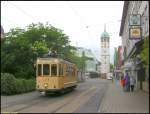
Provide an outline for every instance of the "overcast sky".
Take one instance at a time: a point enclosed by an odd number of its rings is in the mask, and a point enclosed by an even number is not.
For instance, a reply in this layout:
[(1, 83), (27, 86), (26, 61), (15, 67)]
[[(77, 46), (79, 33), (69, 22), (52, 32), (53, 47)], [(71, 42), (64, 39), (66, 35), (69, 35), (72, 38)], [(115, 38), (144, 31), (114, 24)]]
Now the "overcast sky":
[(110, 37), (110, 53), (111, 57), (110, 62), (113, 63), (113, 61), (114, 47), (118, 47), (121, 43), (121, 37), (119, 37), (119, 33), (122, 14), (123, 8), (123, 1), (1, 1), (1, 23), (3, 27), (5, 32), (9, 32), (10, 28), (19, 27), (23, 28), (28, 25), (32, 23), (36, 23), (40, 22), (44, 23), (48, 22), (53, 26), (60, 29), (64, 30), (64, 33), (69, 36), (71, 43), (71, 45), (80, 47), (84, 47), (92, 50), (92, 51), (98, 60), (100, 60), (100, 38), (101, 34), (104, 30), (104, 25), (106, 22), (106, 31), (109, 33)]

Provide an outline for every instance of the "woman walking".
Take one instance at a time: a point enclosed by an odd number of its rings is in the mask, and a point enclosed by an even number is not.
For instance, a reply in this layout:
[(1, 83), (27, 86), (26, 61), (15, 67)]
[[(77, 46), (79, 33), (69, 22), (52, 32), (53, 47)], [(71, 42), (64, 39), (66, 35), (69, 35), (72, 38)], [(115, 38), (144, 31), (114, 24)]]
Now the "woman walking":
[(130, 91), (130, 78), (128, 74), (128, 72), (127, 72), (124, 79), (125, 79), (125, 91)]

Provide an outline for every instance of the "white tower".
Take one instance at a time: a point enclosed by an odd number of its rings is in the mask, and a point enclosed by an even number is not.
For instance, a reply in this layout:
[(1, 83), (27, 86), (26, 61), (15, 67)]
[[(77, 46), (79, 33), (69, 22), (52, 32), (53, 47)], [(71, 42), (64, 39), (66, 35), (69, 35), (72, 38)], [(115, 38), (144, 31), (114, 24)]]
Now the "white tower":
[(104, 31), (101, 35), (101, 76), (104, 78), (106, 78), (107, 73), (111, 72), (110, 71), (110, 61), (109, 46), (109, 35), (106, 31), (106, 25), (104, 28)]

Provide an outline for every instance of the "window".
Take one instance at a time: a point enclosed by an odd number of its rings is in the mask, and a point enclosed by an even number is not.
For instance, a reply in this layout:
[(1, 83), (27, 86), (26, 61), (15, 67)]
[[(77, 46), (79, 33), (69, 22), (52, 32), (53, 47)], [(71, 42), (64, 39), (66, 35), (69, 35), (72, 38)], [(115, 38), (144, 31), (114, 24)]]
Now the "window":
[(106, 43), (104, 43), (104, 48), (106, 48)]
[(73, 71), (74, 73), (73, 68), (72, 66), (67, 66), (66, 74), (67, 76), (71, 76), (74, 74)]
[(73, 75), (72, 74), (72, 67), (70, 65), (69, 70), (69, 76)]
[(75, 76), (75, 68), (73, 68), (73, 76)]
[(49, 64), (43, 64), (43, 75), (49, 75), (50, 73)]
[(42, 75), (41, 71), (42, 67), (42, 65), (40, 64), (38, 64), (38, 70), (37, 68), (38, 72), (38, 76)]
[(63, 74), (63, 65), (61, 64), (59, 64), (59, 76), (62, 76)]
[(52, 76), (56, 76), (57, 74), (57, 65), (56, 64), (52, 64), (51, 67), (51, 74)]
[(71, 71), (70, 72), (71, 76), (75, 76), (74, 75), (73, 71), (74, 72), (73, 70), (73, 66), (71, 66)]
[(69, 76), (69, 66), (66, 65), (66, 76)]

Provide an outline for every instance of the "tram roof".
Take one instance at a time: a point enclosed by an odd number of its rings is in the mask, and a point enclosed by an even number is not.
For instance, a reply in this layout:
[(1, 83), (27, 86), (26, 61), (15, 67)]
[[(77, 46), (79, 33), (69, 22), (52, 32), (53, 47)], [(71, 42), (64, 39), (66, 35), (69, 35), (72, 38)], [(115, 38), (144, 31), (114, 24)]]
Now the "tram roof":
[(74, 66), (74, 63), (72, 63), (66, 60), (59, 58), (45, 57), (47, 58), (43, 57), (45, 58), (37, 58), (37, 60), (47, 60), (56, 61), (56, 64), (58, 62), (62, 62), (68, 64), (73, 64)]

